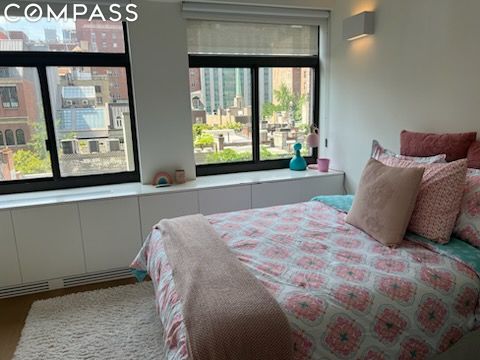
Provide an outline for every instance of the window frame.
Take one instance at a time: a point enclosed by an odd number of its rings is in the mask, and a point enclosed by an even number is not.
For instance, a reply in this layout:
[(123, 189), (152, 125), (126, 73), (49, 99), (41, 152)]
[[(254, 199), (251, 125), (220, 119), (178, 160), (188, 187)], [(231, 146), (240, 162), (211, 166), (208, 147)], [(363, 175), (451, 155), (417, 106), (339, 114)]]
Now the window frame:
[[(320, 59), (319, 54), (312, 56), (256, 56), (234, 55), (215, 55), (189, 54), (189, 68), (249, 68), (251, 72), (252, 86), (252, 144), (253, 160), (249, 161), (235, 162), (212, 164), (202, 164), (196, 165), (196, 172), (197, 176), (203, 176), (230, 173), (288, 168), (290, 159), (260, 160), (260, 102), (258, 90), (259, 86), (259, 68), (278, 68), (283, 67), (287, 68), (298, 67), (310, 68), (314, 70), (313, 103), (313, 125), (319, 128), (320, 102)], [(318, 155), (318, 148), (312, 148), (312, 155), (308, 157), (304, 157), (308, 164), (316, 163)]]
[[(112, 53), (90, 52), (81, 53), (73, 52), (17, 51), (10, 51), (0, 52), (0, 67), (22, 67), (35, 68), (38, 74), (40, 89), (40, 95), (42, 102), (47, 135), (46, 145), (51, 161), (52, 176), (43, 178), (15, 180), (0, 182), (0, 195), (14, 193), (72, 188), (103, 185), (117, 184), (140, 181), (140, 174), (136, 125), (129, 43), (127, 24), (122, 22), (125, 46), (125, 53)], [(128, 100), (130, 112), (132, 141), (135, 170), (130, 172), (124, 172), (62, 177), (60, 171), (60, 166), (53, 114), (51, 104), (47, 73), (47, 67), (120, 67), (125, 68), (128, 93)]]

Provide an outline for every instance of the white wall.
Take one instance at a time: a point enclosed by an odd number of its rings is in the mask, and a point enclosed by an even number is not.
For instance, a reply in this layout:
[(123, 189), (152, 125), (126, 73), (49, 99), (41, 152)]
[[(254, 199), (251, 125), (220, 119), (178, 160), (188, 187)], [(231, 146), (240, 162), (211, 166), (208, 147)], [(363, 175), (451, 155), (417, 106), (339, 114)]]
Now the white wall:
[[(348, 189), (354, 192), (361, 172), (370, 154), (371, 141), (374, 137), (393, 150), (399, 150), (399, 134), (402, 129), (421, 131), (442, 132), (480, 131), (480, 42), (478, 36), (480, 32), (480, 0), (337, 0), (333, 13), (331, 29), (331, 51), (329, 141), (328, 155), (332, 157), (334, 167), (346, 171)], [(376, 35), (350, 42), (342, 40), (342, 23), (345, 18), (365, 10), (376, 10)]]
[(132, 73), (133, 79), (142, 182), (149, 183), (158, 169), (172, 173), (177, 169), (185, 169), (187, 178), (191, 179), (195, 178), (188, 79), (188, 64), (186, 30), (186, 25), (181, 15), (181, 3), (167, 2), (163, 3), (141, 0), (135, 2), (138, 6), (139, 20), (129, 25)]
[[(149, 183), (158, 169), (173, 173), (175, 169), (185, 169), (187, 177), (192, 180), (195, 176), (195, 168), (193, 151), (188, 81), (188, 64), (186, 30), (186, 23), (182, 16), (180, 0), (139, 0), (134, 2), (138, 5), (139, 19), (129, 25), (132, 70), (135, 100), (142, 182)], [(286, 0), (248, 0), (242, 2), (249, 3), (286, 6), (311, 7), (326, 9), (332, 8), (335, 0), (300, 0), (296, 1)], [(238, 2), (234, 0), (225, 0), (225, 2)]]

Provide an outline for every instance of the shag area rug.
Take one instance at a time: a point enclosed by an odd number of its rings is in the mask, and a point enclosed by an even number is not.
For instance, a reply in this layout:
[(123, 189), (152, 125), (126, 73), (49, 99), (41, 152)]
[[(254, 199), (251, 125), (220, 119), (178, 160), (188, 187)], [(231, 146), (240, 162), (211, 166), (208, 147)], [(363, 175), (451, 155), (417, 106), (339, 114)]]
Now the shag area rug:
[(59, 360), (106, 359), (125, 360), (150, 359), (161, 360), (165, 358), (162, 336), (162, 326), (155, 310), (153, 287), (150, 282), (123, 286), (68, 295), (34, 302), (27, 318), (15, 355), (14, 360)]

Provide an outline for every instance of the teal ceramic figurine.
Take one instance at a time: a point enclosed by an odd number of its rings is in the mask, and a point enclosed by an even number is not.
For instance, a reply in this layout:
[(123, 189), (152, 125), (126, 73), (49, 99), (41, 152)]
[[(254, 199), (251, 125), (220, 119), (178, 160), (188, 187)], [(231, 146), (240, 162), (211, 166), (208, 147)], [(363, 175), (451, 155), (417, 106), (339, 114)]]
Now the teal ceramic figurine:
[(289, 166), (291, 170), (298, 171), (302, 171), (306, 170), (307, 166), (305, 159), (301, 156), (301, 152), (302, 146), (299, 142), (294, 145), (295, 155), (291, 160)]

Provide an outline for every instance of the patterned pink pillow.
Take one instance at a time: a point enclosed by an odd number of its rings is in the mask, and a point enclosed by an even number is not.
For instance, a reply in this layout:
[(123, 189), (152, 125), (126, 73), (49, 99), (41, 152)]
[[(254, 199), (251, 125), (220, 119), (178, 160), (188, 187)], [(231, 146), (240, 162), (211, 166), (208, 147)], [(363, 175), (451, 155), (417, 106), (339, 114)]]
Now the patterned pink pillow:
[(414, 162), (396, 159), (397, 158), (389, 158), (381, 161), (387, 165), (402, 167), (424, 167), (425, 170), (413, 214), (408, 229), (417, 234), (439, 243), (448, 243), (455, 225), (456, 220), (459, 213), (464, 190), (467, 167), (467, 160), (465, 159), (446, 164), (419, 164)]
[(465, 193), (462, 201), (461, 210), (454, 231), (454, 235), (476, 247), (480, 248), (480, 170), (469, 169), (467, 175), (465, 189)]
[(460, 159), (466, 158), (470, 145), (476, 140), (476, 132), (463, 133), (447, 134), (419, 133), (403, 130), (400, 135), (401, 145), (401, 154), (409, 156), (431, 156), (439, 154), (445, 154), (447, 155), (446, 159), (448, 162)]
[(390, 150), (383, 147), (377, 140), (373, 140), (372, 145), (371, 158), (381, 161), (387, 157), (394, 157), (398, 159), (412, 161), (419, 163), (428, 163), (426, 164), (435, 163), (446, 163), (446, 154), (442, 154), (426, 157), (417, 157), (401, 155), (397, 154)]

